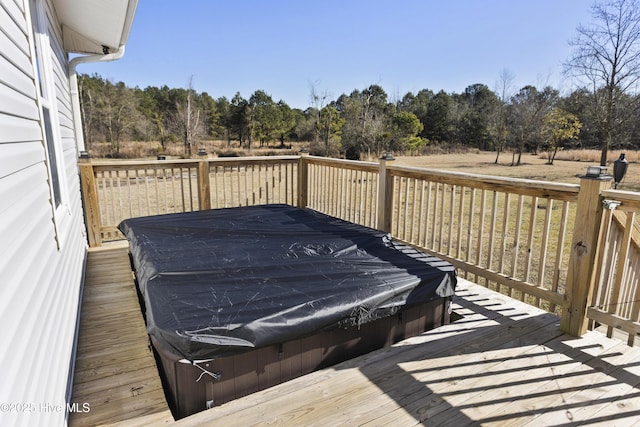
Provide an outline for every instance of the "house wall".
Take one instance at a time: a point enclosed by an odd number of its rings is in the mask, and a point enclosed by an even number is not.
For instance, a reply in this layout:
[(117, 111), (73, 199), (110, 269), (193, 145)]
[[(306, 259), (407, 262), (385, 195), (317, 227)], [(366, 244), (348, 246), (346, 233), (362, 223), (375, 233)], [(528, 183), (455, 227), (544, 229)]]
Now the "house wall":
[(52, 102), (57, 139), (63, 191), (62, 206), (53, 209), (41, 115), (38, 101), (30, 7), (28, 0), (0, 0), (0, 343), (0, 365), (2, 372), (0, 383), (0, 425), (50, 426), (66, 424), (66, 396), (86, 245), (69, 90), (66, 52), (61, 47), (61, 35), (50, 7), (47, 28), (51, 42), (42, 53), (48, 57), (55, 85), (55, 98)]

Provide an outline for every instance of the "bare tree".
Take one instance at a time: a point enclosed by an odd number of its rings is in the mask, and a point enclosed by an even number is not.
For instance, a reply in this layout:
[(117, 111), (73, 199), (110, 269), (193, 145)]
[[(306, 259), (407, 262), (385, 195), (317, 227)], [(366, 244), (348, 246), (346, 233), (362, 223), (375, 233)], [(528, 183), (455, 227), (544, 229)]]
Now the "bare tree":
[(190, 77), (186, 96), (185, 104), (177, 103), (177, 113), (176, 122), (183, 136), (185, 155), (186, 158), (191, 157), (194, 139), (199, 136), (200, 130), (200, 110), (195, 107), (194, 102), (194, 92), (192, 83), (193, 77)]
[(515, 79), (514, 74), (507, 69), (503, 69), (500, 74), (494, 91), (498, 97), (500, 102), (499, 107), (495, 111), (491, 118), (493, 132), (496, 139), (496, 149), (497, 153), (494, 163), (498, 163), (499, 157), (506, 144), (508, 135), (508, 105), (513, 93), (513, 83)]
[(582, 79), (594, 94), (591, 112), (592, 118), (600, 142), (601, 156), (600, 165), (606, 165), (608, 151), (616, 137), (620, 137), (622, 126), (632, 115), (636, 114), (640, 105), (639, 97), (630, 95), (637, 94), (640, 81), (640, 0), (610, 0), (596, 3), (591, 7), (595, 23), (588, 27), (580, 25), (577, 30), (578, 34), (569, 44), (575, 49), (565, 65), (567, 74)]
[[(313, 143), (316, 147), (319, 143), (320, 135), (321, 112), (327, 103), (330, 97), (328, 91), (324, 90), (321, 94), (317, 89), (318, 81), (314, 82), (308, 82), (310, 93), (309, 97), (311, 104), (315, 110), (314, 137)], [(329, 147), (325, 146), (325, 156), (327, 153)]]

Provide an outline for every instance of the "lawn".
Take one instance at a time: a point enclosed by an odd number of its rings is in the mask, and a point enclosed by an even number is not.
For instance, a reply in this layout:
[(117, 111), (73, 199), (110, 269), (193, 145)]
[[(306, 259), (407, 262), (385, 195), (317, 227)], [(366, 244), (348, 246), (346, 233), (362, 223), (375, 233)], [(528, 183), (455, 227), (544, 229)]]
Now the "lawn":
[[(586, 173), (587, 166), (599, 165), (599, 152), (595, 150), (560, 152), (553, 165), (547, 165), (547, 158), (542, 155), (523, 154), (520, 166), (511, 166), (512, 154), (508, 153), (501, 154), (497, 165), (495, 162), (496, 152), (474, 152), (432, 155), (411, 157), (407, 156), (396, 156), (397, 164), (434, 169), (447, 170), (488, 175), (503, 176), (556, 182), (579, 183), (579, 177)], [(626, 155), (631, 161), (626, 176), (617, 189), (632, 191), (640, 191), (640, 164), (634, 161), (638, 156), (638, 152), (631, 152)], [(609, 155), (612, 161), (618, 157), (618, 152), (614, 152)], [(608, 164), (608, 173), (613, 174), (613, 162)]]

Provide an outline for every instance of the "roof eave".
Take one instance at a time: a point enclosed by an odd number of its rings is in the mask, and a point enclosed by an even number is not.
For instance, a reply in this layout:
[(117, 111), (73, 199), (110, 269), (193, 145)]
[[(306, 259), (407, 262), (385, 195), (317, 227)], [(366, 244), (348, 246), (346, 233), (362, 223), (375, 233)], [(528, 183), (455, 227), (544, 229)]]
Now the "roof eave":
[(63, 45), (67, 52), (85, 54), (108, 54), (116, 52), (127, 43), (137, 6), (139, 0), (52, 0), (62, 29)]

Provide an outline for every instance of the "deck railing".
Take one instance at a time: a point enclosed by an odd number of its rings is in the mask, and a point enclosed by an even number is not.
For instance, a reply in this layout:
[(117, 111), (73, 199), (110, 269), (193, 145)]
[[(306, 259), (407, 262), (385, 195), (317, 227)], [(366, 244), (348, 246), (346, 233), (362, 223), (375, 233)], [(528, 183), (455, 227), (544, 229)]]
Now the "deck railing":
[(598, 324), (607, 326), (607, 335), (611, 336), (616, 329), (628, 335), (628, 345), (634, 345), (635, 337), (640, 335), (640, 234), (636, 215), (640, 210), (640, 193), (608, 190), (602, 192), (604, 209), (601, 223), (595, 267), (592, 300), (587, 313), (592, 328)]
[(562, 306), (573, 224), (579, 186), (573, 185), (429, 170), (397, 166), (388, 166), (393, 180), (393, 195), (392, 232), (394, 236), (439, 256), (460, 268), (466, 278), (548, 310), (555, 311)]
[(314, 157), (309, 156), (304, 159), (307, 170), (307, 199), (304, 205), (318, 211), (369, 227), (376, 228), (378, 209), (379, 168), (378, 163), (362, 162)]
[(297, 172), (299, 156), (267, 157), (166, 161), (126, 161), (118, 162), (108, 161), (79, 163), (85, 202), (85, 209), (90, 246), (98, 245), (103, 241), (121, 239), (117, 226), (122, 220), (133, 217), (169, 213), (186, 212), (204, 209), (274, 203), (294, 204), (298, 193)]
[[(388, 232), (398, 239), (451, 262), (462, 276), (531, 304), (559, 314), (562, 328), (575, 335), (583, 334), (588, 326), (608, 325), (610, 334), (615, 328), (629, 333), (629, 343), (640, 331), (639, 315), (640, 233), (635, 225), (635, 214), (640, 208), (640, 194), (609, 190), (611, 181), (599, 179), (583, 179), (580, 185), (495, 177), (400, 166), (385, 158), (378, 163), (341, 160), (302, 155), (298, 156), (122, 162), (81, 162), (80, 167), (89, 245), (98, 246), (104, 241), (123, 238), (116, 229), (119, 222), (130, 217), (215, 208), (277, 203), (309, 207), (327, 214)], [(609, 208), (602, 210), (605, 197)]]

